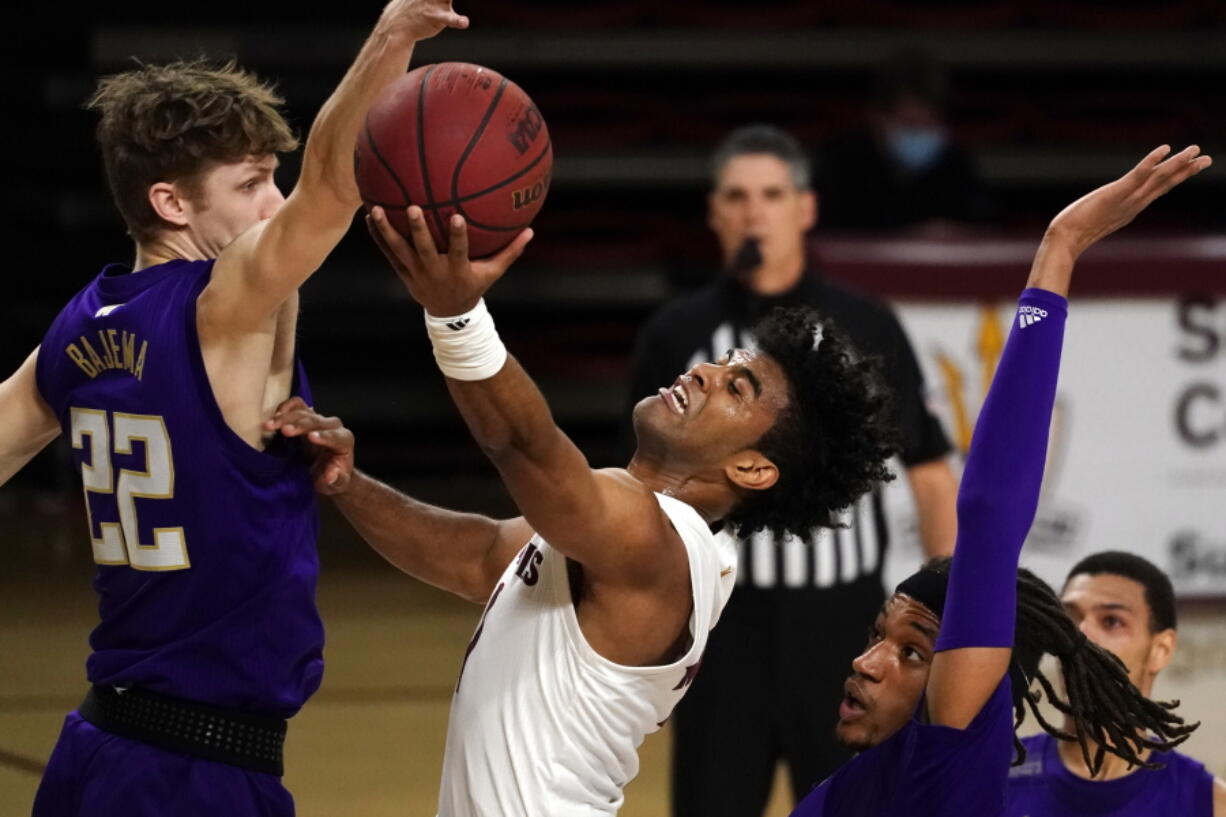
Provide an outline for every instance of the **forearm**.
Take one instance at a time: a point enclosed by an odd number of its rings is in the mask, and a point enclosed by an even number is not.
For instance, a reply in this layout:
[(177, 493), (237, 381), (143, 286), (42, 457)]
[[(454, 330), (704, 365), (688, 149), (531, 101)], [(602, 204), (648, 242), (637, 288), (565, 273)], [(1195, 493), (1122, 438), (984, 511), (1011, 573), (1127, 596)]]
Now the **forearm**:
[(943, 459), (917, 465), (906, 470), (916, 507), (921, 544), (926, 558), (948, 556), (953, 553), (957, 529), (956, 506), (957, 480), (947, 460)]
[(1045, 234), (1033, 261), (1031, 271), (1026, 284), (1027, 288), (1043, 289), (1066, 298), (1068, 297), (1071, 278), (1074, 265), (1082, 250), (1073, 240), (1065, 236), (1057, 230), (1049, 229)]
[(448, 389), (474, 439), (485, 453), (495, 462), (512, 456), (534, 460), (545, 459), (549, 441), (560, 433), (543, 394), (515, 358), (509, 355), (505, 363), (495, 376), (483, 380), (465, 381), (446, 378)]
[(301, 173), (297, 186), (314, 196), (327, 195), (351, 212), (361, 204), (354, 174), (353, 151), (367, 112), (376, 97), (386, 86), (406, 72), (416, 41), (406, 32), (381, 18), (340, 83), (319, 111), (309, 133), (304, 151)]
[(515, 359), (509, 356), (500, 371), (492, 377), (475, 381), (447, 380), (449, 390), (473, 436), (499, 472), (505, 486), (530, 527), (575, 560), (587, 565), (601, 544), (595, 531), (609, 530), (611, 507), (584, 455), (558, 427), (541, 392)]
[(483, 599), (489, 592), (486, 561), (495, 548), (501, 528), (498, 521), (479, 515), (455, 512), (420, 502), (356, 470), (346, 491), (333, 496), (335, 504), (366, 542), (387, 561), (399, 569), (425, 582), (473, 600)]
[(978, 420), (959, 491), (957, 511), (958, 539), (954, 554), (938, 649), (1012, 646), (1015, 617), (1016, 574), (1020, 552), (1038, 505), (1068, 305), (1061, 296), (1029, 288), (1022, 296), (1010, 336)]

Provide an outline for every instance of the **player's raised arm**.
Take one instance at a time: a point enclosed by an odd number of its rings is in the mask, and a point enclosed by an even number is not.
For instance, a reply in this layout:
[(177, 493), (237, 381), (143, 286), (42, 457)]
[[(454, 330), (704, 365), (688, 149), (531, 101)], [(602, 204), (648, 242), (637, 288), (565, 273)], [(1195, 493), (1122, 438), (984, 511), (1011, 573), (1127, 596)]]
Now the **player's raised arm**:
[(1165, 146), (1150, 153), (1130, 173), (1074, 202), (1052, 220), (1040, 246), (1007, 344), (977, 425), (958, 497), (958, 535), (937, 647), (927, 687), (927, 710), (932, 723), (965, 729), (982, 709), (1007, 671), (1011, 657), (1016, 613), (1017, 569), (1021, 549), (1037, 508), (1062, 345), (1068, 293), (1074, 263), (1085, 249), (1128, 223), (1153, 200), (1212, 163), (1193, 146), (1163, 162), (1170, 150)]
[(42, 398), (36, 384), (35, 371), (38, 354), (37, 348), (15, 373), (0, 384), (0, 487), (41, 450), (60, 434), (59, 423), (52, 410)]
[[(496, 334), (481, 297), (523, 251), (532, 234), (528, 229), (490, 260), (469, 262), (465, 221), (459, 215), (451, 217), (448, 254), (437, 254), (420, 208), (413, 206), (407, 211), (412, 237), (411, 245), (391, 227), (383, 210), (376, 208), (369, 221), (373, 236), (414, 297), (424, 308), (437, 360), (446, 377), (449, 390), (476, 441), (498, 469), (515, 502), (533, 529), (571, 558), (605, 576), (644, 577), (649, 572), (668, 573), (673, 566), (684, 572), (684, 551), (658, 548), (661, 541), (670, 541), (668, 524), (649, 488), (623, 472), (592, 471), (584, 455), (558, 427), (541, 392), (516, 360), (507, 354)], [(657, 565), (632, 555), (639, 547), (655, 549)], [(669, 557), (678, 560), (672, 566), (662, 564)]]
[(280, 405), (264, 427), (290, 437), (304, 437), (314, 452), (313, 473), (317, 492), (332, 496), (337, 506), (367, 543), (394, 566), (420, 580), (478, 603), (485, 603), (507, 564), (533, 533), (523, 518), (497, 520), (478, 514), (457, 512), (418, 501), (354, 468), (354, 438), (338, 418), (321, 416), (297, 396)]
[(313, 124), (305, 146), (300, 177), (284, 205), (271, 217), (248, 230), (220, 253), (211, 282), (200, 300), (205, 326), (256, 326), (269, 317), (321, 264), (348, 229), (360, 202), (353, 170), (353, 151), (364, 117), (377, 93), (405, 72), (416, 42), (433, 36), (446, 27), (465, 28), (469, 21), (451, 9), (451, 0), (391, 0), (384, 9), (376, 25), (340, 84), (322, 107)]

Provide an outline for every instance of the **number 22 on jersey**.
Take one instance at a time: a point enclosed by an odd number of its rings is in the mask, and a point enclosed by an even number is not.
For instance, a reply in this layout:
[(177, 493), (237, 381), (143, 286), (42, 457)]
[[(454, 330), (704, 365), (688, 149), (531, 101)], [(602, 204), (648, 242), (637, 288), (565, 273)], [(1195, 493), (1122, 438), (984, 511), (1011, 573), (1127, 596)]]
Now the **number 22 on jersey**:
[[(174, 494), (174, 465), (170, 439), (162, 417), (115, 412), (109, 416), (104, 410), (71, 407), (71, 443), (74, 449), (88, 448), (88, 455), (82, 460), (82, 475), (94, 562), (105, 565), (128, 565), (137, 570), (164, 571), (190, 568), (183, 527), (153, 528), (151, 544), (140, 543), (136, 499), (153, 500), (172, 499)], [(94, 536), (94, 517), (90, 504), (90, 493), (113, 496), (119, 521), (97, 520), (101, 538)], [(115, 478), (111, 454), (130, 456), (136, 441), (143, 443), (145, 459), (143, 471), (121, 468)]]

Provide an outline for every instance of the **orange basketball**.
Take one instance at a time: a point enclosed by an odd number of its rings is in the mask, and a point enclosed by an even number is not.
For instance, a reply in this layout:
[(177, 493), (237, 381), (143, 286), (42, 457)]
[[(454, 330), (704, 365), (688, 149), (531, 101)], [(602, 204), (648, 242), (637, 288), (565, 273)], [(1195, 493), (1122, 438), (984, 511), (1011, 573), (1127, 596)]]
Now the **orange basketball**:
[(355, 175), (365, 207), (383, 206), (392, 225), (406, 237), (409, 233), (405, 210), (411, 203), (422, 207), (438, 250), (446, 251), (449, 219), (455, 212), (465, 217), (468, 227), (470, 256), (476, 258), (495, 254), (531, 223), (544, 201), (551, 180), (552, 149), (547, 127), (538, 109), (519, 86), (489, 68), (466, 63), (442, 63), (415, 68), (383, 91), (371, 107), (355, 150)]

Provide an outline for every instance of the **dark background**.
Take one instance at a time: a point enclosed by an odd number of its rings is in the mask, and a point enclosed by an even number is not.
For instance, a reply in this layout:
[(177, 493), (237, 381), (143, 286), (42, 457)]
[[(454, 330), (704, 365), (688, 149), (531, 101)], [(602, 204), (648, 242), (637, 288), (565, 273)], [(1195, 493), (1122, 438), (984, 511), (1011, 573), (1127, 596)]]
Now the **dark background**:
[[(949, 116), (957, 141), (973, 150), (995, 207), (994, 222), (969, 228), (972, 235), (1038, 237), (1044, 223), (1066, 202), (1123, 171), (1157, 143), (1195, 143), (1222, 156), (1226, 75), (1226, 3), (1198, 0), (1162, 3), (985, 2), (646, 2), (557, 3), (456, 0), (473, 25), (419, 46), (414, 65), (451, 59), (483, 63), (510, 76), (531, 94), (549, 123), (556, 159), (554, 181), (530, 250), (488, 299), (508, 346), (542, 385), (560, 422), (596, 464), (610, 464), (625, 403), (626, 368), (635, 329), (664, 298), (714, 275), (717, 247), (705, 227), (706, 153), (728, 129), (766, 120), (790, 128), (809, 147), (860, 122), (874, 66), (899, 46), (921, 46), (948, 67), (951, 90)], [(340, 77), (378, 14), (378, 3), (268, 3), (223, 1), (190, 6), (143, 2), (102, 4), (11, 33), (8, 131), (23, 147), (10, 154), (3, 197), (11, 282), (0, 318), (0, 369), (12, 371), (38, 342), (58, 309), (108, 261), (129, 261), (134, 253), (106, 191), (93, 138), (93, 116), (80, 108), (98, 76), (125, 68), (131, 58), (226, 55), (279, 84), (295, 129), (305, 136), (314, 113)], [(506, 509), (491, 472), (458, 420), (429, 354), (418, 308), (408, 301), (361, 229), (354, 229), (304, 291), (300, 349), (314, 381), (317, 407), (342, 416), (358, 436), (360, 466), (429, 498), (471, 508)], [(1155, 206), (1137, 235), (1222, 232), (1225, 169), (1219, 166)], [(60, 440), (13, 480), (10, 496), (78, 491)], [(287, 193), (298, 171), (295, 157), (284, 161), (278, 180)]]

